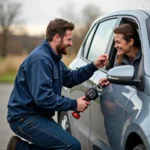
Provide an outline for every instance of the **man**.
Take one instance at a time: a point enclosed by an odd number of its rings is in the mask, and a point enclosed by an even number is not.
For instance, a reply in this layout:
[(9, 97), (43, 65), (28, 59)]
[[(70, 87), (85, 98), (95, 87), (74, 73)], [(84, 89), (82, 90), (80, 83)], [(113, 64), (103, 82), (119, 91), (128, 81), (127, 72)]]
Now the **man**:
[(7, 150), (44, 150), (53, 149), (60, 150), (67, 150), (71, 149), (80, 150), (81, 146), (77, 139), (76, 139), (71, 135), (67, 132), (52, 119), (55, 111), (61, 111), (76, 110), (82, 112), (87, 108), (88, 102), (84, 101), (85, 96), (78, 98), (77, 100), (66, 97), (61, 97), (61, 90), (62, 86), (71, 87), (79, 84), (90, 78), (97, 69), (97, 68), (102, 67), (107, 64), (108, 58), (107, 54), (102, 55), (96, 60), (90, 64), (73, 71), (68, 70), (61, 60), (62, 56), (68, 54), (68, 47), (73, 46), (72, 39), (72, 32), (75, 25), (62, 19), (55, 19), (49, 23), (46, 32), (46, 40), (43, 41), (43, 43), (34, 49), (20, 66), (9, 101), (8, 106), (8, 116), (7, 118), (11, 129), (19, 136), (25, 139), (31, 143), (24, 141), (18, 137), (14, 136), (10, 139)]

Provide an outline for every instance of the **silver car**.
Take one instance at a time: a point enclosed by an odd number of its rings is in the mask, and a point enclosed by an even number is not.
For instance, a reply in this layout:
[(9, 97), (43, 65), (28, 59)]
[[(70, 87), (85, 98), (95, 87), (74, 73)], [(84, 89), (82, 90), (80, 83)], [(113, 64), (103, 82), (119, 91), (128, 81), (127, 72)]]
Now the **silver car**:
[[(96, 71), (90, 79), (79, 85), (69, 89), (64, 87), (62, 93), (65, 96), (75, 99), (84, 95), (88, 89), (98, 84), (100, 78), (107, 77), (111, 83), (107, 86), (103, 88), (101, 95), (95, 100), (92, 100), (89, 107), (82, 113), (80, 113), (81, 117), (79, 119), (75, 119), (72, 115), (72, 111), (66, 112), (58, 112), (58, 116), (59, 122), (63, 128), (69, 132), (80, 141), (83, 150), (150, 150), (150, 65), (150, 10), (122, 10), (114, 12), (102, 16), (95, 21), (89, 30), (80, 48), (77, 56), (69, 66), (70, 69), (76, 69), (93, 61), (101, 54), (106, 53), (109, 55), (110, 61), (109, 65)], [(141, 40), (142, 56), (138, 72), (138, 77), (134, 80), (134, 68), (131, 66), (121, 66), (116, 69), (113, 68), (116, 55), (116, 51), (114, 47), (113, 32), (114, 28), (123, 23), (132, 23), (136, 28), (139, 34), (140, 40)], [(109, 102), (109, 108), (106, 108), (106, 101)]]

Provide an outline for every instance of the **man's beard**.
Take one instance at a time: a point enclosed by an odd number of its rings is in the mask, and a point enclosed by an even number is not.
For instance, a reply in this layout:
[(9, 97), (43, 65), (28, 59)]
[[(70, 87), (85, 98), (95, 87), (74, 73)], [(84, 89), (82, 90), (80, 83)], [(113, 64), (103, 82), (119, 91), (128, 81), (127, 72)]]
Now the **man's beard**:
[(66, 46), (63, 44), (63, 40), (59, 41), (61, 42), (56, 46), (57, 53), (60, 55), (67, 55), (68, 51), (68, 49), (67, 51), (68, 46)]

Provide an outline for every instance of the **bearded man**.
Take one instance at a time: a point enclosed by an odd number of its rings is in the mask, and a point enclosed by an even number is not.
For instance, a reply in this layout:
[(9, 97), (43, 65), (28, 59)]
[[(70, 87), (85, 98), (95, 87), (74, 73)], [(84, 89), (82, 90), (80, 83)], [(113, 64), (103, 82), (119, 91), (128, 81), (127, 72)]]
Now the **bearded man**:
[(68, 54), (68, 47), (73, 46), (72, 39), (72, 32), (74, 28), (74, 24), (65, 20), (56, 18), (49, 23), (47, 27), (46, 34), (46, 39), (30, 53), (28, 57), (24, 61), (21, 65), (18, 72), (14, 83), (14, 87), (10, 96), (8, 104), (8, 114), (7, 119), (11, 129), (17, 136), (12, 136), (8, 144), (7, 150), (46, 150), (50, 149), (61, 150), (67, 150), (71, 149), (80, 150), (81, 146), (78, 140), (66, 131), (58, 124), (52, 118), (56, 111), (65, 111), (72, 110), (82, 112), (87, 108), (88, 102), (84, 101), (85, 96), (81, 97), (77, 99), (73, 99), (66, 97), (61, 96), (61, 90), (62, 86), (70, 88), (81, 83), (90, 78), (97, 69), (97, 68), (102, 67), (106, 64), (108, 60), (108, 56), (104, 54), (100, 56), (93, 62), (87, 65), (76, 70), (68, 70), (67, 68), (61, 60), (62, 56)]

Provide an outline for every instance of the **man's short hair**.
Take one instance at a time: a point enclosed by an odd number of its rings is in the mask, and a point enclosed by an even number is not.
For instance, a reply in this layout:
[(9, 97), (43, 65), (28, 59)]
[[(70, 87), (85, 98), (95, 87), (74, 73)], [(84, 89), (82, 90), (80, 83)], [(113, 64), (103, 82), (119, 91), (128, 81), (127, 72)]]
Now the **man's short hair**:
[(72, 30), (70, 31), (74, 30), (74, 24), (71, 22), (69, 22), (65, 20), (58, 18), (57, 18), (53, 20), (49, 22), (49, 23), (46, 30), (46, 40), (51, 41), (52, 41), (54, 36), (57, 34), (62, 38), (63, 38), (66, 32), (66, 30)]

